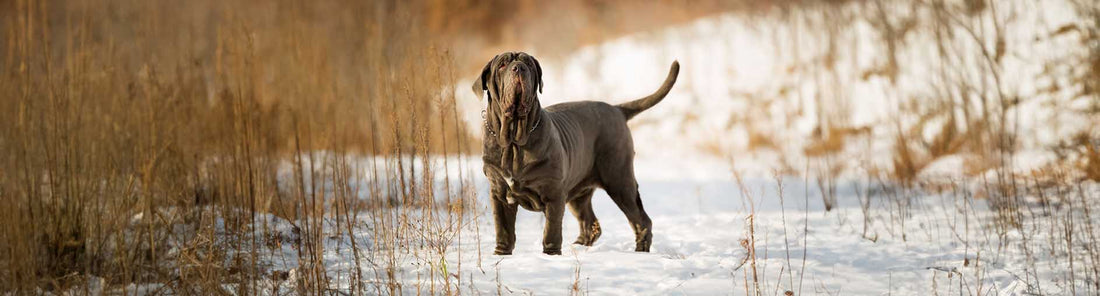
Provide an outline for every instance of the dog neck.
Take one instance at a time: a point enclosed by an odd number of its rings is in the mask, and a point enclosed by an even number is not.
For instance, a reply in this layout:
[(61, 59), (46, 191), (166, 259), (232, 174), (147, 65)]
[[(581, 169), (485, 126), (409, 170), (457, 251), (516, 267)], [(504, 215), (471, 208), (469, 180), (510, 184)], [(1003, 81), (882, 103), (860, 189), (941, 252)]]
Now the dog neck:
[[(486, 132), (492, 139), (496, 139), (498, 135), (496, 131), (492, 128), (486, 116), (487, 112), (486, 110), (482, 110), (482, 116), (484, 125)], [(542, 119), (541, 109), (538, 113), (536, 120), (528, 130), (528, 134), (533, 133), (540, 127)], [(510, 143), (509, 146), (516, 144), (514, 143)], [(493, 143), (496, 144), (495, 140)]]
[[(502, 127), (495, 126), (490, 121), (490, 116), (498, 116), (493, 114), (488, 113), (495, 108), (491, 105), (481, 112), (485, 131), (484, 133), (486, 140), (490, 141), (492, 146), (504, 148), (514, 146), (525, 147), (531, 145), (530, 141), (537, 141), (538, 137), (534, 136), (544, 124), (545, 110), (541, 109), (541, 104), (536, 96), (532, 106), (524, 108), (531, 111), (525, 111), (534, 118), (523, 120), (524, 127), (516, 127), (512, 129), (510, 134), (500, 135)], [(514, 129), (521, 129), (525, 135), (520, 143), (520, 131)], [(503, 137), (507, 137), (507, 141)]]
[[(522, 171), (525, 158), (529, 156), (524, 151), (529, 149), (543, 142), (545, 137), (543, 134), (546, 130), (546, 125), (549, 119), (547, 113), (541, 109), (541, 106), (536, 104), (537, 112), (534, 112), (535, 120), (526, 127), (528, 134), (523, 144), (512, 142), (501, 145), (497, 140), (499, 131), (493, 129), (487, 118), (485, 118), (485, 130), (486, 134), (485, 143), (486, 155), (499, 155), (500, 159), (495, 159), (496, 164), (501, 169), (507, 172), (509, 180), (519, 175)], [(483, 111), (483, 117), (487, 116)]]

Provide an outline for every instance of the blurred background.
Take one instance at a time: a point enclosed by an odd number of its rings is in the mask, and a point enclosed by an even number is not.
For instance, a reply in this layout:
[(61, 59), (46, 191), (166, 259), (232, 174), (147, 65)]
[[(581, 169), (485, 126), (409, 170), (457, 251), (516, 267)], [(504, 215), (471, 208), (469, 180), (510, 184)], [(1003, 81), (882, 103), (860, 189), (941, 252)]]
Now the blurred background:
[[(24, 93), (21, 97), (44, 95), (51, 84), (81, 85), (56, 94), (79, 111), (102, 115), (81, 127), (129, 122), (138, 105), (113, 102), (121, 97), (147, 96), (152, 117), (181, 116), (186, 120), (164, 119), (183, 133), (189, 145), (209, 142), (216, 121), (193, 116), (213, 116), (233, 96), (259, 117), (257, 136), (272, 148), (287, 149), (292, 130), (323, 130), (326, 135), (311, 143), (319, 148), (345, 147), (371, 154), (392, 153), (399, 144), (412, 151), (416, 138), (391, 135), (412, 135), (422, 128), (432, 153), (456, 153), (478, 149), (480, 100), (464, 89), (480, 66), (501, 51), (526, 51), (541, 59), (547, 68), (545, 104), (581, 99), (620, 102), (648, 94), (656, 87), (672, 59), (684, 63), (685, 78), (663, 105), (633, 123), (640, 140), (682, 138), (675, 147), (641, 151), (643, 157), (700, 154), (743, 160), (746, 169), (758, 167), (754, 158), (785, 170), (805, 170), (805, 159), (859, 149), (868, 165), (912, 176), (945, 154), (960, 154), (975, 173), (990, 168), (1001, 153), (1069, 145), (1066, 141), (1087, 139), (1095, 117), (1095, 5), (1083, 0), (1052, 3), (960, 1), (893, 2), (889, 1), (526, 1), (296, 2), (292, 1), (167, 3), (140, 1), (7, 1), (4, 6), (6, 59), (8, 93)], [(445, 136), (455, 145), (448, 152), (441, 147)], [(1069, 150), (1044, 157), (1066, 157)]]
[[(545, 71), (543, 105), (576, 100), (623, 102), (649, 94), (658, 87), (673, 59), (683, 64), (679, 82), (664, 102), (631, 121), (642, 179), (689, 171), (703, 178), (729, 179), (730, 171), (763, 176), (778, 174), (826, 179), (875, 178), (909, 186), (932, 186), (946, 178), (1069, 175), (1075, 180), (1100, 180), (1100, 4), (1090, 0), (1024, 1), (1005, 0), (833, 1), (614, 1), (443, 1), (274, 1), (0, 0), (0, 199), (0, 290), (63, 289), (93, 273), (111, 283), (157, 281), (201, 285), (241, 273), (228, 265), (208, 266), (192, 275), (164, 272), (163, 261), (190, 257), (161, 250), (157, 242), (178, 235), (170, 225), (222, 227), (197, 213), (158, 213), (160, 207), (191, 208), (217, 204), (250, 209), (251, 217), (220, 208), (223, 223), (248, 228), (256, 212), (299, 219), (372, 207), (365, 202), (339, 203), (313, 200), (311, 165), (326, 166), (326, 179), (335, 197), (385, 196), (386, 203), (403, 202), (422, 191), (415, 180), (431, 168), (409, 165), (436, 156), (479, 156), (483, 100), (468, 90), (480, 67), (501, 51), (526, 51), (539, 59)], [(354, 175), (339, 175), (351, 165), (331, 155), (399, 159)], [(194, 258), (224, 263), (225, 258), (198, 251), (227, 247), (189, 235)], [(391, 189), (365, 189), (346, 184), (358, 178), (396, 182)]]

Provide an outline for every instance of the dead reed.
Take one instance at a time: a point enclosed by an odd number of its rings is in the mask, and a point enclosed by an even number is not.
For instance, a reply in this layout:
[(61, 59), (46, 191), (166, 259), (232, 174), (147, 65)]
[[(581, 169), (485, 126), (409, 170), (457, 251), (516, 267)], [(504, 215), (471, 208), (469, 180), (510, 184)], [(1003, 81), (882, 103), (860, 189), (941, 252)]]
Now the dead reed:
[[(398, 255), (426, 243), (435, 251), (416, 255), (443, 272), (427, 274), (427, 291), (456, 293), (451, 277), (462, 273), (446, 265), (447, 247), (471, 215), (472, 192), (468, 182), (444, 175), (445, 188), (436, 188), (435, 170), (448, 169), (427, 161), (437, 155), (459, 155), (470, 151), (470, 132), (457, 122), (453, 93), (437, 92), (454, 83), (453, 58), (422, 31), (413, 4), (355, 3), (276, 1), (261, 3), (206, 1), (179, 3), (148, 1), (12, 1), (1, 3), (3, 41), (0, 117), (0, 194), (6, 205), (0, 212), (0, 290), (26, 294), (48, 292), (99, 293), (106, 291), (188, 294), (327, 293), (336, 288), (359, 295), (401, 289), (396, 277), (373, 281), (365, 271), (392, 269)], [(344, 270), (326, 270), (326, 240), (343, 236), (355, 268)], [(385, 161), (356, 162), (357, 157), (380, 155)], [(338, 277), (349, 277), (350, 288), (333, 286)], [(390, 265), (374, 260), (391, 251)], [(272, 257), (294, 264), (273, 264)], [(283, 257), (282, 250), (294, 250), (290, 257)]]

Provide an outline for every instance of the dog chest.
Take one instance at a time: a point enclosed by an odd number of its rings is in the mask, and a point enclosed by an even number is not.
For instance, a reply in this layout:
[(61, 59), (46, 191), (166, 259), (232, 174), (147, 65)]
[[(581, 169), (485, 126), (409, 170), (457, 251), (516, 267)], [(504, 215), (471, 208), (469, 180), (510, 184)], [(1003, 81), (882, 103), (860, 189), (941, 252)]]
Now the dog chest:
[(540, 211), (543, 207), (543, 203), (539, 197), (538, 193), (534, 189), (529, 187), (529, 183), (523, 181), (523, 176), (514, 176), (509, 172), (505, 171), (501, 171), (500, 177), (507, 189), (507, 193), (505, 196), (507, 204), (517, 204), (528, 210), (535, 211)]

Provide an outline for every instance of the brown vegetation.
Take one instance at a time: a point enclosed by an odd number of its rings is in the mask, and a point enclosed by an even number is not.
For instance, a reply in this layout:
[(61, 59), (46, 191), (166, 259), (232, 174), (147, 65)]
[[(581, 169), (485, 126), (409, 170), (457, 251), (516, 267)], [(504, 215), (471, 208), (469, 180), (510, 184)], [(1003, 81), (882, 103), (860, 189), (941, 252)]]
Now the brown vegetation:
[[(0, 2), (0, 76), (0, 168), (0, 275), (0, 291), (31, 293), (69, 291), (91, 293), (94, 282), (107, 291), (131, 291), (149, 284), (154, 293), (203, 294), (253, 294), (263, 289), (291, 289), (300, 293), (328, 293), (332, 276), (323, 263), (323, 239), (332, 235), (349, 237), (356, 268), (347, 271), (354, 294), (396, 292), (404, 288), (395, 268), (414, 246), (430, 246), (428, 252), (411, 252), (431, 268), (425, 291), (456, 293), (451, 276), (462, 282), (461, 265), (448, 268), (441, 259), (468, 221), (476, 216), (469, 173), (444, 177), (443, 189), (436, 188), (435, 171), (464, 166), (464, 162), (431, 163), (432, 155), (470, 153), (477, 146), (466, 124), (460, 123), (453, 90), (460, 71), (483, 61), (487, 51), (519, 45), (566, 51), (585, 43), (716, 12), (674, 1), (645, 4), (630, 1), (549, 3), (530, 1), (264, 1), (16, 1)], [(269, 270), (260, 254), (292, 243), (299, 266), (293, 270)], [(293, 234), (275, 230), (263, 217), (268, 213), (291, 220)], [(569, 31), (545, 24), (550, 19), (569, 15)], [(337, 222), (340, 233), (325, 233), (324, 223)], [(367, 264), (359, 255), (389, 259)], [(366, 280), (362, 270), (372, 270), (378, 278)], [(368, 233), (371, 244), (351, 233)], [(656, 17), (633, 17), (643, 10)], [(370, 161), (372, 155), (388, 156), (384, 160)], [(558, 4), (577, 9), (548, 9)], [(369, 161), (351, 161), (362, 155)]]
[[(263, 245), (253, 233), (270, 233), (257, 216), (269, 212), (298, 221), (301, 291), (327, 290), (321, 255), (321, 217), (345, 218), (364, 207), (360, 197), (391, 201), (381, 189), (362, 197), (355, 188), (358, 181), (375, 175), (345, 161), (351, 155), (417, 155), (462, 153), (472, 146), (471, 133), (458, 124), (452, 93), (438, 91), (454, 84), (454, 65), (447, 51), (435, 46), (404, 4), (275, 1), (251, 3), (212, 1), (163, 2), (159, 1), (9, 1), (0, 3), (0, 26), (5, 46), (0, 63), (0, 93), (6, 94), (0, 107), (0, 193), (3, 202), (0, 217), (0, 291), (63, 291), (97, 277), (110, 289), (128, 289), (130, 284), (157, 283), (157, 289), (186, 294), (222, 293), (226, 283), (236, 284), (237, 293), (252, 294), (272, 271), (263, 270), (256, 259)], [(430, 185), (408, 180), (404, 200), (419, 205), (430, 204), (434, 197)], [(390, 176), (418, 176), (410, 162), (374, 170)], [(319, 190), (309, 184), (333, 184), (334, 190)]]

